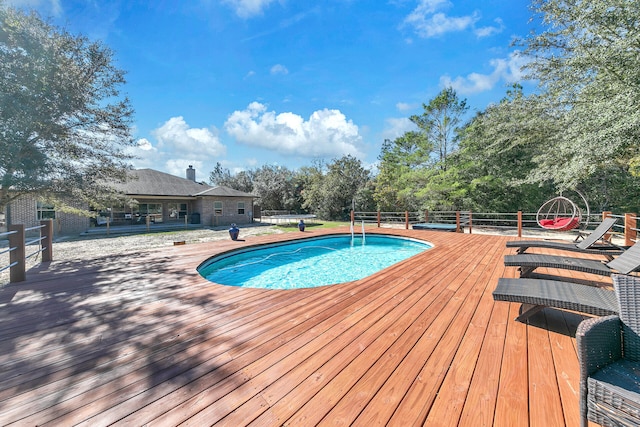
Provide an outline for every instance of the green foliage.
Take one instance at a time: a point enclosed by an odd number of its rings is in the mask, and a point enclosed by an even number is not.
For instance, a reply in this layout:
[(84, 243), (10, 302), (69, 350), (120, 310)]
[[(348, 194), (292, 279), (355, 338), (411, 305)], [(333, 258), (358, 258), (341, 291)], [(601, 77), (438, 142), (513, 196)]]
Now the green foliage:
[(360, 210), (371, 209), (371, 192), (367, 187), (370, 179), (369, 171), (364, 169), (360, 161), (352, 156), (348, 155), (332, 161), (325, 169), (320, 165), (306, 170), (305, 186), (303, 195), (304, 199), (304, 207), (324, 219), (339, 219), (344, 220), (349, 218), (351, 209)]
[(293, 171), (281, 166), (266, 165), (256, 169), (253, 173), (253, 193), (260, 198), (257, 201), (261, 208), (267, 210), (284, 210), (299, 211), (301, 204), (295, 174)]
[(209, 181), (211, 185), (229, 187), (241, 191), (251, 193), (253, 190), (254, 171), (239, 171), (236, 175), (232, 175), (228, 168), (223, 167), (220, 162), (217, 162), (214, 168), (210, 173)]
[(423, 104), (424, 112), (419, 116), (415, 115), (410, 117), (411, 121), (416, 124), (426, 138), (433, 147), (437, 155), (438, 164), (441, 169), (446, 170), (448, 157), (451, 153), (455, 150), (458, 138), (458, 133), (463, 123), (464, 116), (468, 109), (466, 104), (466, 100), (460, 100), (457, 95), (454, 89), (449, 87), (444, 89), (433, 99), (427, 104)]
[(228, 168), (224, 168), (220, 162), (217, 162), (214, 168), (210, 173), (209, 182), (211, 185), (222, 186), (233, 188), (234, 181), (231, 173)]
[(433, 146), (422, 132), (408, 132), (392, 141), (384, 140), (380, 157), (379, 172), (376, 178), (373, 197), (379, 209), (383, 211), (416, 210), (420, 208), (420, 204), (413, 191), (415, 187), (409, 183), (414, 179), (413, 174), (416, 169), (427, 167), (433, 163), (431, 156)]
[(638, 152), (640, 113), (640, 32), (638, 26), (640, 3), (626, 0), (589, 1), (534, 0), (534, 9), (544, 26), (544, 30), (520, 42), (526, 49), (524, 53), (533, 59), (527, 67), (531, 77), (540, 81), (541, 92), (533, 101), (538, 104), (537, 111), (551, 111), (555, 118), (555, 131), (547, 140), (546, 149), (537, 156), (538, 167), (531, 176), (534, 180), (552, 179), (560, 189), (574, 187), (621, 162), (629, 165)]
[(408, 132), (393, 141), (384, 141), (380, 158), (379, 174), (376, 178), (374, 197), (379, 209), (395, 211), (408, 209), (412, 210), (433, 209), (443, 206), (458, 205), (464, 197), (465, 192), (457, 181), (456, 172), (448, 172), (451, 165), (450, 158), (455, 151), (459, 140), (463, 117), (468, 108), (465, 100), (460, 100), (453, 89), (446, 88), (427, 104), (423, 104), (424, 112), (421, 116), (415, 115), (409, 118), (420, 130)]
[(537, 166), (534, 160), (549, 133), (553, 130), (553, 120), (549, 117), (547, 126), (538, 126), (545, 116), (543, 111), (537, 112), (524, 96), (521, 87), (516, 85), (507, 92), (507, 96), (499, 103), (488, 107), (486, 111), (475, 116), (461, 135), (459, 150), (454, 156), (454, 167), (457, 171), (461, 184), (466, 190), (467, 197), (463, 201), (463, 207), (477, 211), (494, 212), (537, 211), (538, 207), (549, 195), (554, 193), (549, 180), (531, 182), (526, 179)]
[[(98, 42), (92, 42), (82, 36), (72, 36), (63, 30), (52, 26), (33, 13), (28, 15), (0, 4), (0, 211), (12, 200), (26, 193), (43, 196), (56, 201), (56, 209), (65, 210), (65, 201), (84, 202), (99, 206), (102, 201), (115, 195), (108, 182), (124, 180), (130, 158), (125, 148), (133, 145), (130, 128), (133, 112), (127, 98), (121, 98), (120, 87), (125, 83), (124, 72), (113, 65), (113, 52)], [(61, 200), (58, 196), (63, 194), (65, 198)]]
[(228, 186), (238, 189), (240, 184), (252, 189), (252, 193), (259, 197), (257, 203), (265, 210), (284, 210), (302, 213), (311, 212), (324, 219), (332, 219), (345, 220), (349, 218), (352, 207), (359, 210), (374, 210), (373, 199), (373, 189), (369, 171), (364, 168), (359, 160), (351, 156), (344, 156), (326, 165), (320, 160), (309, 166), (303, 167), (296, 172), (280, 166), (263, 166), (253, 171), (243, 172), (233, 175), (218, 163), (210, 175), (211, 183)]

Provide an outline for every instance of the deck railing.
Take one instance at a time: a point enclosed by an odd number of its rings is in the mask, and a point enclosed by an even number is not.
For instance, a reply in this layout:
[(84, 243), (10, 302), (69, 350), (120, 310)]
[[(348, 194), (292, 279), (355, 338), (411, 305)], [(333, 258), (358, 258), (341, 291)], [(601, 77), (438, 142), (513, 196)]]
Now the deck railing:
[[(363, 212), (351, 211), (351, 222), (375, 223), (380, 228), (382, 224), (403, 225), (407, 230), (412, 224), (424, 222), (447, 224), (455, 224), (458, 231), (462, 231), (465, 227), (471, 234), (474, 227), (484, 227), (496, 229), (516, 230), (518, 237), (522, 237), (523, 230), (539, 228), (536, 218), (537, 213), (524, 212), (520, 211), (513, 213), (496, 213), (461, 211), (435, 211), (413, 212), (406, 211), (392, 212)], [(590, 224), (595, 224), (608, 216), (620, 219), (619, 223), (614, 226), (611, 234), (621, 236), (624, 240), (624, 246), (630, 246), (636, 243), (638, 230), (637, 226), (638, 218), (636, 214), (628, 213), (619, 215), (608, 212), (590, 214), (588, 219)]]
[[(359, 212), (351, 211), (351, 222), (375, 223), (379, 228), (382, 224), (403, 225), (407, 229), (413, 224), (421, 222), (433, 222), (447, 224), (456, 224), (458, 232), (465, 228), (469, 233), (473, 233), (473, 227), (484, 227), (517, 230), (517, 236), (521, 238), (523, 229), (530, 229), (537, 228), (536, 214), (519, 212), (513, 213), (479, 213), (468, 211), (380, 212)], [(53, 226), (53, 220), (42, 220), (39, 226), (26, 228), (23, 223), (9, 226), (8, 231), (0, 234), (0, 239), (8, 238), (8, 248), (0, 250), (0, 256), (9, 252), (9, 264), (0, 265), (0, 272), (10, 269), (10, 283), (26, 280), (26, 260), (41, 253), (41, 262), (48, 262), (52, 260)], [(599, 222), (600, 219), (609, 216), (620, 219), (619, 223), (614, 226), (611, 234), (619, 236), (624, 239), (624, 246), (631, 246), (637, 241), (638, 225), (638, 217), (633, 213), (615, 214), (608, 212), (603, 212), (598, 214), (592, 214), (589, 220), (593, 223)], [(39, 237), (26, 241), (27, 232), (39, 230)], [(39, 249), (27, 254), (27, 248), (37, 245)]]
[[(8, 237), (8, 248), (0, 251), (0, 255), (9, 253), (9, 264), (0, 267), (0, 272), (9, 269), (10, 283), (26, 281), (26, 261), (32, 257), (42, 254), (41, 259), (42, 263), (52, 261), (53, 226), (53, 220), (50, 219), (41, 221), (39, 226), (26, 228), (24, 224), (16, 224), (8, 226), (8, 231), (0, 234), (0, 238)], [(27, 241), (26, 238), (27, 233), (35, 230), (39, 231), (39, 237)], [(28, 254), (26, 249), (37, 245), (38, 249)]]

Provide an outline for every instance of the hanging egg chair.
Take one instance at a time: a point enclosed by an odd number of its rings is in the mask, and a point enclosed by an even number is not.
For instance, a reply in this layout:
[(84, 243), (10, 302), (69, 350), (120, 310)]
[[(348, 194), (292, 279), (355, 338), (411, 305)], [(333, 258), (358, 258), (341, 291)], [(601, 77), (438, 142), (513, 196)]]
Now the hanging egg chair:
[[(540, 227), (548, 230), (561, 231), (569, 231), (581, 225), (583, 218), (583, 213), (581, 208), (571, 200), (561, 195), (553, 198), (547, 201), (541, 206), (536, 215), (537, 222)], [(576, 191), (580, 196), (584, 203), (586, 211), (586, 222), (582, 227), (587, 227), (590, 213), (588, 204), (585, 198), (580, 192)]]

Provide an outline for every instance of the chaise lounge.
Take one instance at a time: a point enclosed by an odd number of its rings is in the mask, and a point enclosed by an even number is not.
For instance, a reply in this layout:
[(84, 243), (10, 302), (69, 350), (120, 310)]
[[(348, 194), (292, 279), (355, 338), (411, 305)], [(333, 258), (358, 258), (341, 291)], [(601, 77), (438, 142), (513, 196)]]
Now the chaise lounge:
[(629, 274), (640, 268), (640, 241), (623, 252), (616, 258), (605, 263), (597, 260), (557, 256), (556, 255), (530, 254), (506, 255), (504, 259), (505, 266), (513, 266), (520, 267), (520, 277), (529, 277), (538, 267), (554, 268), (578, 271), (597, 275), (608, 276), (614, 273)]
[(613, 226), (618, 219), (607, 217), (602, 222), (592, 233), (579, 243), (573, 243), (544, 240), (516, 240), (507, 242), (507, 247), (514, 248), (518, 248), (516, 253), (521, 254), (526, 252), (528, 248), (533, 247), (554, 249), (609, 256), (618, 255), (622, 253), (623, 249), (615, 245), (608, 243), (598, 243)]
[(493, 294), (494, 301), (518, 302), (522, 304), (517, 321), (524, 322), (531, 316), (546, 307), (550, 307), (601, 316), (616, 314), (618, 310), (617, 301), (614, 292), (607, 289), (570, 282), (538, 279), (520, 279), (500, 278)]

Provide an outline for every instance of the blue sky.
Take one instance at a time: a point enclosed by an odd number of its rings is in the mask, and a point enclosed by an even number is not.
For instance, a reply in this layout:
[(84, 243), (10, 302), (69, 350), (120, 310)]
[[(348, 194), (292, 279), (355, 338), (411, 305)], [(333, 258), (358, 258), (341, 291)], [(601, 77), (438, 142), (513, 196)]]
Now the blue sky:
[(196, 167), (198, 180), (206, 180), (217, 161), (234, 172), (267, 164), (282, 165), (292, 169), (311, 164), (314, 159), (330, 160), (351, 153), (368, 166), (375, 165), (383, 140), (396, 138), (413, 127), (407, 117), (423, 112), (422, 106), (449, 85), (470, 105), (470, 115), (503, 98), (509, 85), (520, 80), (523, 60), (510, 45), (514, 37), (526, 35), (531, 29), (528, 0), (449, 1), (445, 0), (203, 0), (183, 1), (8, 0), (9, 5), (33, 8), (67, 30), (101, 40), (115, 52), (115, 63), (127, 72), (125, 91), (135, 110), (135, 137), (137, 141), (135, 168), (149, 167), (183, 177), (188, 164)]

